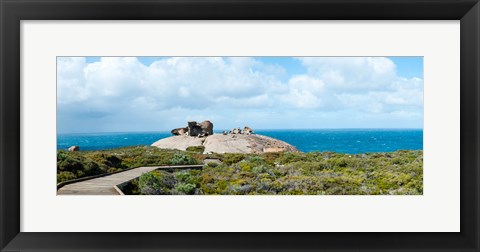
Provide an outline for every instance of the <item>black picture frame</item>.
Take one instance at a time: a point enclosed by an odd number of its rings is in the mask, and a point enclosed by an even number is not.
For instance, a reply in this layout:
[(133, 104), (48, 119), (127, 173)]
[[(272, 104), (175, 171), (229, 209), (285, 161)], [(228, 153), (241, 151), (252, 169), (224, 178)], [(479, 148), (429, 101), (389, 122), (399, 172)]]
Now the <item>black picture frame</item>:
[[(0, 0), (1, 29), (0, 62), (0, 220), (0, 251), (144, 251), (148, 250), (169, 251), (370, 251), (479, 251), (479, 129), (479, 114), (480, 26), (480, 6), (477, 0)], [(20, 232), (20, 127), (20, 20), (174, 20), (366, 20), (460, 20), (461, 24), (461, 200), (461, 232), (457, 233), (30, 233)]]

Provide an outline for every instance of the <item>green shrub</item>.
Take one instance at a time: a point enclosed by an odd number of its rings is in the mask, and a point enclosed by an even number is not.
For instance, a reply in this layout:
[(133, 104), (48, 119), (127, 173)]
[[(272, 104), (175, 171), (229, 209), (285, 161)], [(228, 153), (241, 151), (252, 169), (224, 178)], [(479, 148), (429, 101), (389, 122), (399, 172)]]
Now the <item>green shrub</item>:
[(74, 174), (71, 172), (65, 171), (63, 171), (57, 174), (57, 183), (58, 183), (74, 179), (76, 178), (75, 174)]
[(175, 165), (193, 165), (198, 163), (197, 160), (196, 160), (188, 155), (183, 153), (176, 153), (172, 158), (170, 161), (170, 164)]
[(257, 164), (264, 164), (266, 163), (264, 159), (262, 157), (258, 156), (248, 156), (250, 157), (246, 157), (245, 160), (246, 161), (250, 163)]
[(122, 188), (121, 187), (122, 192), (126, 195), (140, 195), (141, 193), (138, 183), (138, 179), (134, 179), (128, 183)]
[(226, 153), (225, 155), (224, 153), (222, 160), (225, 164), (229, 165), (237, 163), (244, 159), (246, 157), (242, 154), (238, 153)]
[(188, 151), (199, 153), (203, 153), (205, 149), (205, 146), (190, 146), (185, 149)]
[(266, 165), (262, 164), (257, 166), (256, 166), (252, 168), (252, 172), (257, 173), (263, 173), (267, 171), (268, 169), (268, 167)]
[(200, 169), (161, 171), (148, 173), (131, 182), (122, 189), (127, 194), (265, 194), (292, 194), (363, 195), (383, 194), (418, 195), (423, 194), (423, 151), (401, 151), (386, 153), (371, 153), (352, 155), (330, 152), (242, 154), (201, 154), (197, 152), (159, 149), (155, 147), (141, 146), (99, 151), (68, 152), (61, 150), (57, 151), (57, 181), (60, 182), (86, 176), (119, 171), (126, 168), (151, 165), (194, 164), (208, 157), (218, 158), (224, 162), (219, 164), (211, 163)]
[(84, 171), (87, 176), (98, 175), (98, 174), (102, 174), (103, 172), (100, 168), (100, 166), (96, 163), (92, 161), (87, 161), (84, 165)]
[(196, 175), (198, 175), (194, 172), (190, 170), (185, 170), (183, 171), (175, 172), (174, 175), (177, 181), (183, 183), (185, 183), (196, 184), (198, 180)]
[(196, 186), (195, 184), (185, 183), (179, 183), (175, 185), (175, 190), (181, 194), (184, 194), (191, 195), (195, 193)]
[(228, 184), (228, 182), (224, 180), (221, 180), (216, 183), (216, 187), (220, 190), (225, 190), (227, 188)]
[(105, 164), (110, 167), (122, 168), (122, 160), (119, 158), (113, 155), (106, 155), (105, 158)]
[(67, 157), (58, 163), (58, 170), (61, 171), (66, 171), (70, 172), (75, 173), (84, 169), (84, 167), (81, 161), (70, 157)]
[(263, 153), (262, 156), (262, 157), (265, 161), (267, 163), (270, 165), (275, 165), (276, 160), (282, 155), (284, 155), (280, 152), (271, 152), (267, 153)]
[(162, 190), (161, 182), (160, 181), (154, 174), (150, 173), (147, 173), (140, 176), (138, 184), (141, 194), (147, 194), (145, 195), (154, 194), (166, 194), (166, 190)]
[(61, 162), (62, 161), (68, 157), (68, 152), (67, 152), (63, 150), (59, 150), (57, 153), (57, 162)]
[(207, 163), (207, 166), (213, 168), (217, 167), (218, 165), (218, 163), (214, 162), (211, 162)]
[(299, 161), (304, 161), (305, 159), (305, 155), (302, 153), (296, 153), (288, 152), (284, 152), (277, 158), (276, 162), (280, 164), (286, 164)]
[(254, 166), (250, 163), (245, 161), (242, 161), (238, 163), (239, 166), (242, 171), (246, 172), (250, 172), (252, 170), (252, 166)]
[(167, 172), (163, 171), (155, 171), (144, 174), (139, 177), (138, 182), (139, 191), (145, 195), (152, 195), (171, 194), (172, 190), (170, 190), (174, 188), (176, 182), (175, 177), (171, 174)]

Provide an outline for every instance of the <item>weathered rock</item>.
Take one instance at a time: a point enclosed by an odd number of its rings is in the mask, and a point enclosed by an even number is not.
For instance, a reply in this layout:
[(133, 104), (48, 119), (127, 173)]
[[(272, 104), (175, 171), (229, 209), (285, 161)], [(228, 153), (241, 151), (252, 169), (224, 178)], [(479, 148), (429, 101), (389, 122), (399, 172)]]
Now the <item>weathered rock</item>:
[(188, 135), (191, 136), (198, 136), (202, 134), (202, 128), (198, 125), (196, 121), (191, 121), (189, 122), (188, 123)]
[(243, 134), (254, 134), (254, 131), (250, 128), (251, 127), (245, 126), (243, 130)]
[(256, 134), (250, 127), (246, 126), (243, 129), (239, 128), (234, 128), (229, 131), (225, 131), (221, 134), (213, 134), (213, 123), (208, 120), (201, 123), (194, 121), (189, 121), (187, 127), (173, 129), (171, 132), (174, 136), (159, 140), (151, 145), (164, 149), (174, 149), (185, 150), (189, 147), (195, 146), (197, 147), (202, 146), (205, 148), (203, 153), (259, 153), (274, 152), (289, 151), (293, 152), (298, 151), (295, 147), (285, 142), (269, 137)]
[(203, 123), (198, 124), (201, 128), (202, 129), (202, 133), (206, 136), (209, 135), (213, 135), (213, 123), (207, 120), (205, 121), (201, 122)]
[(266, 153), (277, 152), (281, 152), (285, 151), (285, 147), (265, 147), (264, 149), (263, 147), (263, 152)]
[(170, 132), (174, 135), (184, 135), (196, 137), (203, 137), (214, 134), (213, 133), (213, 123), (207, 120), (208, 121), (204, 121), (200, 124), (195, 121), (189, 121), (187, 127), (174, 129)]
[(219, 134), (214, 134), (203, 138), (184, 136), (174, 136), (162, 139), (151, 145), (154, 146), (165, 149), (175, 149), (184, 150), (190, 146), (205, 146), (204, 153), (261, 153), (270, 152), (289, 151), (293, 152), (298, 151), (294, 146), (280, 140), (257, 134), (248, 135), (244, 134), (227, 135)]
[(80, 151), (80, 147), (78, 146), (72, 146), (68, 148), (68, 151), (72, 152), (76, 151)]
[(188, 128), (184, 127), (186, 128), (177, 128), (172, 130), (171, 133), (174, 135), (184, 135), (188, 132)]
[(164, 149), (172, 149), (185, 150), (190, 146), (202, 146), (203, 144), (204, 139), (195, 137), (185, 136), (187, 135), (184, 135), (180, 136), (173, 136), (161, 139), (152, 144), (151, 146), (155, 146)]

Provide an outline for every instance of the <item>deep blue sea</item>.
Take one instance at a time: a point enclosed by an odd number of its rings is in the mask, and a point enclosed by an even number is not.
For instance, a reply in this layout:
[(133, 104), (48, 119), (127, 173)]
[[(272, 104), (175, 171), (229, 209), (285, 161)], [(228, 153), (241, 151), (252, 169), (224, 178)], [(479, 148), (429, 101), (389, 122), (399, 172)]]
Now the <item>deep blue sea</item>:
[[(293, 145), (303, 152), (320, 151), (329, 151), (352, 154), (372, 152), (390, 152), (398, 150), (423, 150), (423, 129), (316, 129), (314, 130), (257, 130), (256, 133), (272, 137), (284, 141)], [(151, 132), (131, 133), (93, 133), (71, 134), (57, 134), (57, 149), (66, 149), (72, 145), (76, 145), (80, 146), (81, 150), (95, 150), (108, 149), (128, 146), (149, 145), (162, 138), (171, 136), (170, 132)]]

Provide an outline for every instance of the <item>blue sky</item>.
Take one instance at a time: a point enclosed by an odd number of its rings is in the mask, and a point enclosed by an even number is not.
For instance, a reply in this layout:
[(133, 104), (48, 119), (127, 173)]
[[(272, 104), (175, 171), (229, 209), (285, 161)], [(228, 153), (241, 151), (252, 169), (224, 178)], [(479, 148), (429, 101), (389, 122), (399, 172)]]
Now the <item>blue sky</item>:
[(59, 133), (151, 131), (165, 131), (185, 125), (188, 120), (212, 120), (216, 129), (227, 129), (247, 125), (255, 129), (328, 128), (423, 128), (423, 57), (220, 57), (57, 57), (57, 124)]

